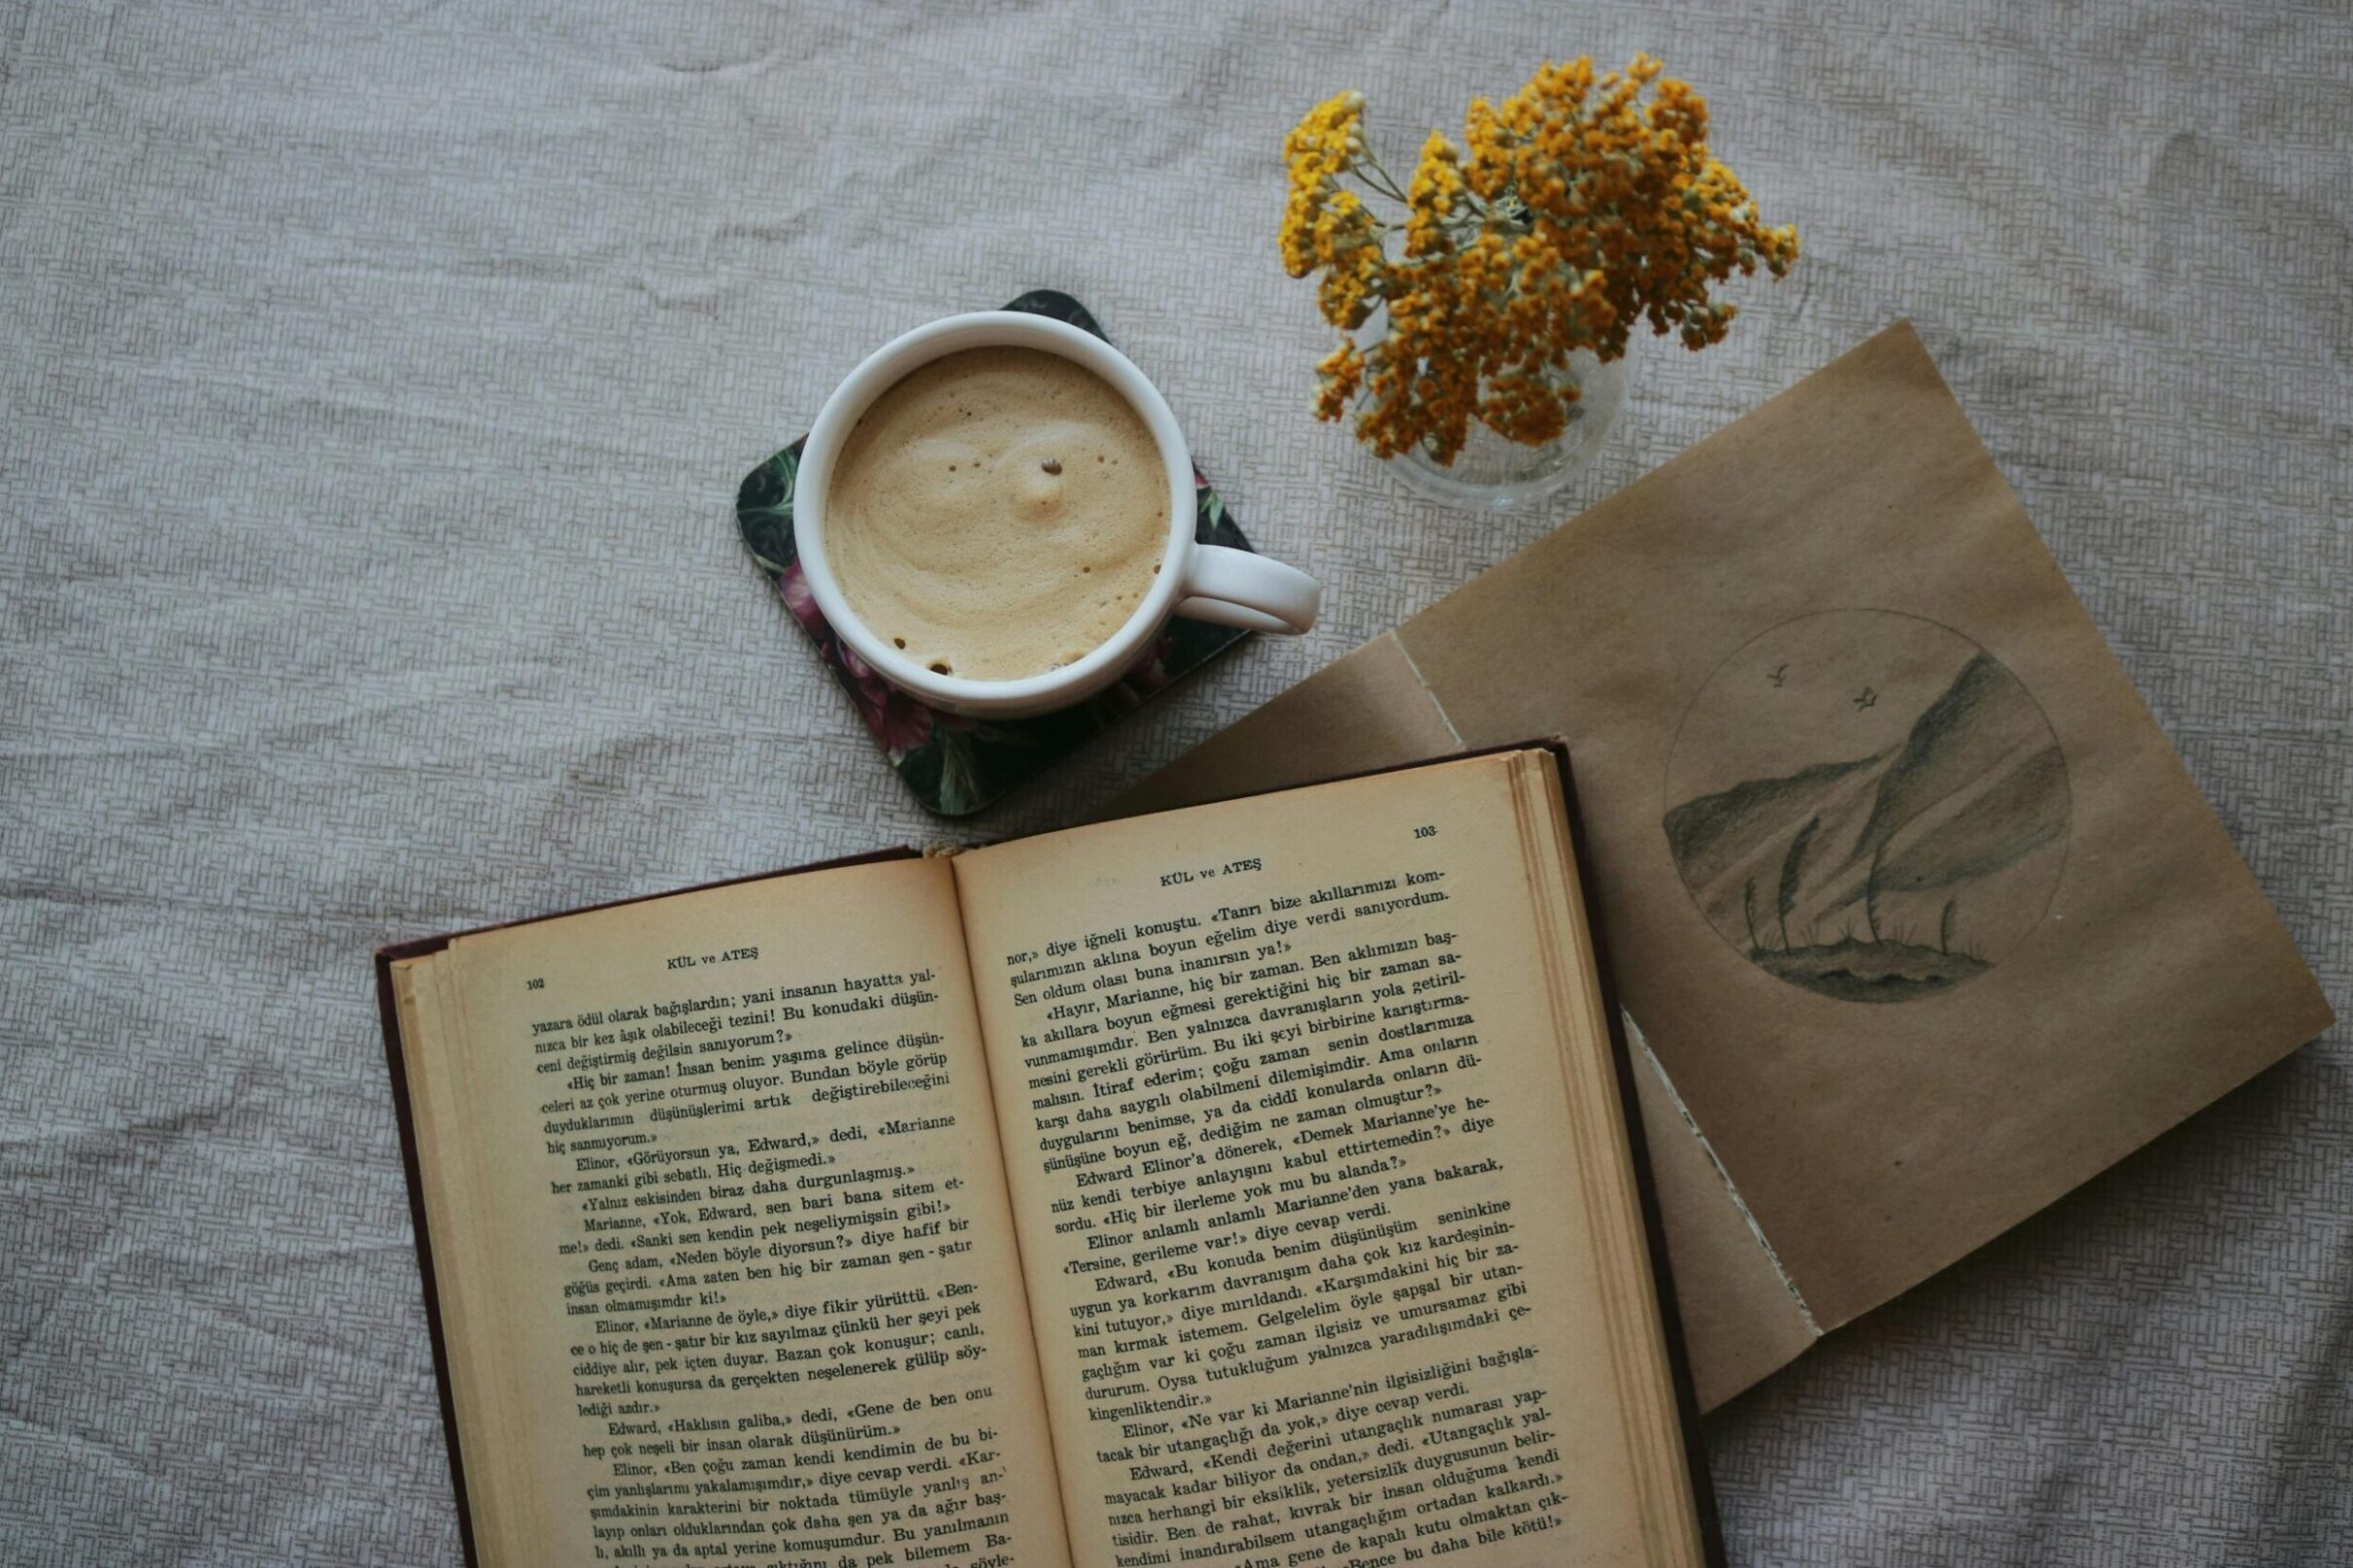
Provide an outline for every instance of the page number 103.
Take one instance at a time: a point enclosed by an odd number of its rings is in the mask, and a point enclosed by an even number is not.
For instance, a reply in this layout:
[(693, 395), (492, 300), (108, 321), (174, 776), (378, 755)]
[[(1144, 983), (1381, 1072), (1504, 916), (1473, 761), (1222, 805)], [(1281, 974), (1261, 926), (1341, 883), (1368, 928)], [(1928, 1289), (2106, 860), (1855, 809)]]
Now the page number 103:
[(1434, 825), (1418, 825), (1414, 828), (1414, 837), (1418, 840), (1430, 838), (1437, 835), (1439, 829)]

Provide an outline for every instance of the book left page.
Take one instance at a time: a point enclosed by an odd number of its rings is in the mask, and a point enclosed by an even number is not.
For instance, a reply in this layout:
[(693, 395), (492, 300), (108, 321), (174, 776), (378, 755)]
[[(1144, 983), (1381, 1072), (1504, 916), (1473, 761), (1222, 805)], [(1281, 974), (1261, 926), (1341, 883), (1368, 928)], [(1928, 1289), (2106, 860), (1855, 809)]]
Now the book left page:
[(702, 1560), (761, 1564), (1066, 1563), (1051, 1453), (951, 875), (944, 861), (907, 859), (782, 876), (478, 933), (393, 968), (427, 1224), (477, 1550), (486, 1568)]

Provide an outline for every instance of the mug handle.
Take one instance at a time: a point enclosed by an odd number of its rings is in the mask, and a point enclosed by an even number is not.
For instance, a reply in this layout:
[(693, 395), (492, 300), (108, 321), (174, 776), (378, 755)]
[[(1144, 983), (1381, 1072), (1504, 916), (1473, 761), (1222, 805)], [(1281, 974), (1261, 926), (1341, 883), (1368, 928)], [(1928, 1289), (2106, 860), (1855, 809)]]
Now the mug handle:
[(1319, 611), (1322, 584), (1294, 566), (1247, 551), (1217, 545), (1199, 544), (1191, 552), (1186, 568), (1185, 596), (1174, 605), (1174, 615), (1268, 634), (1300, 635), (1314, 627)]

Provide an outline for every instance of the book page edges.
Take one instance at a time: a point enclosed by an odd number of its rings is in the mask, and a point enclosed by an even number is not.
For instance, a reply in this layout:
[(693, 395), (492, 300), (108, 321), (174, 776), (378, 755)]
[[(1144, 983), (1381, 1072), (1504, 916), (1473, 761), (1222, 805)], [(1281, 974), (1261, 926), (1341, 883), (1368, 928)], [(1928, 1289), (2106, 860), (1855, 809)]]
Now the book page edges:
[[(448, 1091), (432, 1063), (443, 1051), (453, 1030), (440, 959), (445, 947), (437, 941), (380, 956), (380, 977), (387, 1022), (386, 1041), (411, 1200), (413, 1222), (464, 1561), (471, 1568), (485, 1561), (483, 1539), (499, 1540), (498, 1488), (485, 1470), (497, 1468), (497, 1446), (482, 1440), (472, 1378), (457, 1378), (452, 1365), (467, 1343), (469, 1313), (460, 1280), (470, 1271), (460, 1263), (471, 1242), (455, 1221), (458, 1204), (449, 1191), (451, 1153), (437, 1133), (432, 1105)], [(505, 1561), (504, 1552), (494, 1549), (487, 1561)], [(471, 1472), (464, 1461), (468, 1452), (476, 1458)]]
[(1627, 1415), (1630, 1451), (1638, 1458), (1639, 1501), (1649, 1558), (1658, 1563), (1722, 1563), (1721, 1541), (1679, 1329), (1671, 1262), (1661, 1255), (1655, 1210), (1642, 1200), (1645, 1176), (1636, 1122), (1624, 1102), (1631, 1079), (1602, 951), (1596, 941), (1570, 805), (1565, 746), (1556, 746), (1549, 753), (1526, 752), (1514, 758), (1513, 789), (1521, 805), (1529, 882), (1539, 927), (1548, 930), (1548, 985), (1583, 1180), (1580, 1193), (1603, 1258), (1632, 1258), (1635, 1266), (1609, 1278), (1614, 1360)]

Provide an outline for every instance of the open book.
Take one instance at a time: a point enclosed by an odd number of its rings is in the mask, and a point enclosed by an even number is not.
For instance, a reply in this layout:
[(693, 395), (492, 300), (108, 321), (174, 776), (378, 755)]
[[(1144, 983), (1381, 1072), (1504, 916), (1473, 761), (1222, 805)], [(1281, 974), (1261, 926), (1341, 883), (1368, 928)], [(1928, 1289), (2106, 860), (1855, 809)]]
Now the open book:
[(625, 1561), (1119, 1567), (1178, 1563), (1694, 1564), (1713, 1559), (1713, 1531), (1622, 1088), (1627, 1071), (1591, 936), (1556, 751), (1531, 747), (940, 856), (891, 857), (751, 880), (386, 950), (379, 965), (469, 1551), (491, 1568)]

